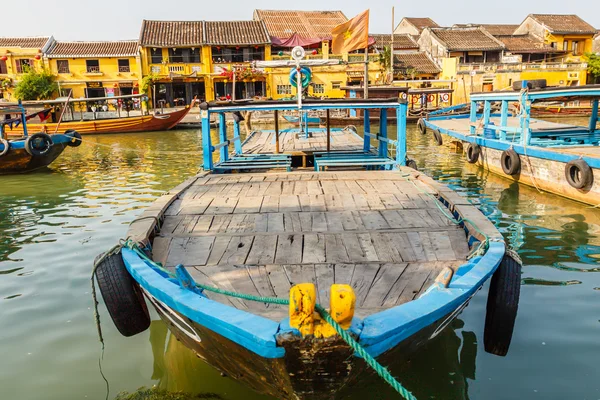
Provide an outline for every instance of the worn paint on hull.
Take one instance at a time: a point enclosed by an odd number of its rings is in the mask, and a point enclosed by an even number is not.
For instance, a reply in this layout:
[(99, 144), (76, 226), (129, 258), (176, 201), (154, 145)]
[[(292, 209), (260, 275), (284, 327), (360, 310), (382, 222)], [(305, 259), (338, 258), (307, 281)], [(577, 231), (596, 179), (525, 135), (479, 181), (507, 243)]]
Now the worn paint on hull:
[(28, 154), (24, 148), (11, 148), (8, 153), (0, 157), (0, 174), (24, 173), (29, 172), (46, 167), (59, 157), (67, 146), (67, 143), (55, 143), (47, 153), (41, 156), (32, 156)]

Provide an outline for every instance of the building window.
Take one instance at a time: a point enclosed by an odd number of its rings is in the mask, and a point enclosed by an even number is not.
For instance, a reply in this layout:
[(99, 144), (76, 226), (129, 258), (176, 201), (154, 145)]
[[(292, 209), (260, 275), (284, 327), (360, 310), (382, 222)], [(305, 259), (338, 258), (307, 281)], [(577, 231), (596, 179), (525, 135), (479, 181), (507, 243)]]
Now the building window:
[(17, 73), (23, 73), (27, 72), (27, 70), (33, 67), (33, 60), (27, 59), (17, 59), (16, 62), (16, 67)]
[(7, 74), (7, 68), (6, 61), (2, 60), (0, 60), (0, 74)]
[(557, 49), (557, 42), (551, 42), (550, 46), (554, 49)]
[(292, 94), (292, 86), (290, 85), (277, 85), (277, 94), (280, 95), (285, 95)]
[(334, 81), (336, 82), (331, 82), (332, 84), (332, 89), (335, 90), (340, 90), (341, 88), (341, 82), (339, 81)]
[(192, 63), (201, 63), (201, 58), (200, 49), (198, 48), (195, 48), (191, 49), (186, 49), (187, 54), (189, 61), (187, 62)]
[(61, 88), (60, 91), (60, 96), (63, 97), (67, 97), (71, 96), (72, 98), (73, 89), (69, 88)]
[(69, 62), (68, 60), (57, 60), (57, 69), (58, 73), (65, 74), (66, 74), (70, 73)]
[(324, 84), (314, 84), (313, 87), (313, 94), (324, 94), (325, 92), (325, 88)]
[(563, 43), (563, 51), (568, 51), (568, 42), (566, 39)]
[(151, 49), (151, 63), (154, 64), (161, 64), (162, 62), (162, 49), (158, 48), (159, 49), (155, 48)]
[(99, 73), (100, 71), (99, 60), (86, 60), (86, 67), (87, 73)]
[(118, 62), (118, 66), (119, 72), (125, 73), (129, 73), (130, 71), (130, 63), (129, 59), (119, 59)]
[(575, 55), (579, 55), (578, 48), (578, 41), (572, 41), (572, 53)]
[(183, 63), (184, 61), (183, 53), (183, 49), (177, 48), (169, 48), (169, 62), (172, 63)]

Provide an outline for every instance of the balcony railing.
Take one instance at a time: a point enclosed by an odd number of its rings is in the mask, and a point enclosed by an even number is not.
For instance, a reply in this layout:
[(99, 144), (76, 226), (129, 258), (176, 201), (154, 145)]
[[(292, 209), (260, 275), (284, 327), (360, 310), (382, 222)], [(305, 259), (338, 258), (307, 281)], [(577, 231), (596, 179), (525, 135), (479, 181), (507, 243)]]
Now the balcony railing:
[(130, 67), (128, 66), (119, 66), (118, 69), (120, 73), (130, 73)]
[(100, 73), (100, 67), (98, 66), (87, 66), (86, 72), (89, 73)]
[(552, 63), (481, 63), (459, 64), (458, 71), (463, 72), (479, 71), (482, 72), (505, 72), (531, 70), (556, 70), (579, 71), (587, 69), (587, 63), (566, 63), (554, 62)]
[(202, 65), (186, 64), (181, 64), (177, 64), (151, 65), (150, 67), (151, 73), (159, 75), (168, 75), (172, 73), (180, 75), (190, 75), (194, 72), (198, 74), (202, 73)]

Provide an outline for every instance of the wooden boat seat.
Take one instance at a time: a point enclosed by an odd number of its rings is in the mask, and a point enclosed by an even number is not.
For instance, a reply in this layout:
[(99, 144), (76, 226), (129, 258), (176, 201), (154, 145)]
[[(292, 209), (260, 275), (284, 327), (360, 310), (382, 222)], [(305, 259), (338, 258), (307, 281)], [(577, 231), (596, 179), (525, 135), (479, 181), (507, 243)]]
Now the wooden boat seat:
[(378, 154), (370, 152), (332, 152), (328, 153), (321, 153), (315, 154), (314, 164), (316, 172), (326, 167), (336, 167), (359, 166), (387, 166), (396, 164), (396, 161), (387, 157), (380, 157)]
[[(327, 307), (330, 287), (333, 283), (351, 284), (357, 296), (356, 316), (360, 317), (413, 300), (426, 290), (444, 267), (455, 268), (464, 263), (469, 251), (464, 230), (446, 218), (438, 208), (436, 202), (398, 174), (380, 171), (353, 171), (347, 172), (242, 174), (206, 176), (190, 187), (168, 208), (159, 234), (153, 241), (153, 259), (169, 268), (183, 264), (196, 281), (230, 290), (262, 296), (288, 297), (291, 285), (312, 281), (317, 287), (319, 302)], [(287, 308), (229, 298), (206, 292), (209, 298), (279, 321), (287, 316)]]
[(236, 156), (214, 166), (215, 171), (219, 172), (237, 170), (239, 171), (244, 170), (269, 169), (285, 168), (287, 171), (291, 171), (291, 156), (287, 155), (266, 154), (262, 154), (259, 156), (250, 157), (246, 156)]

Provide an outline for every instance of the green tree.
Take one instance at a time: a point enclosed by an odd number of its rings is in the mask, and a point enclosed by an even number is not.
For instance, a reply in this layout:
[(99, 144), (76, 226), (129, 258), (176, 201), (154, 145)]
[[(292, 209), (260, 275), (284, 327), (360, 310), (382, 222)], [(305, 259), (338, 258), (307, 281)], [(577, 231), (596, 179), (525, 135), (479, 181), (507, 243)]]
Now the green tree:
[(592, 77), (595, 84), (600, 76), (600, 56), (594, 53), (586, 53), (585, 56), (587, 58), (587, 62), (588, 66), (587, 69), (588, 72)]
[(50, 99), (54, 93), (58, 91), (58, 85), (56, 82), (56, 76), (46, 69), (43, 69), (39, 72), (32, 68), (28, 68), (22, 76), (15, 88), (15, 98), (22, 100), (43, 100)]
[(383, 50), (379, 54), (379, 58), (378, 60), (382, 74), (382, 80), (385, 84), (388, 81), (389, 77), (388, 75), (390, 71), (391, 67), (391, 46), (384, 46)]

